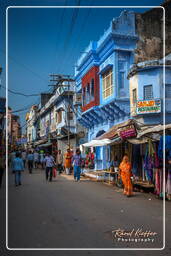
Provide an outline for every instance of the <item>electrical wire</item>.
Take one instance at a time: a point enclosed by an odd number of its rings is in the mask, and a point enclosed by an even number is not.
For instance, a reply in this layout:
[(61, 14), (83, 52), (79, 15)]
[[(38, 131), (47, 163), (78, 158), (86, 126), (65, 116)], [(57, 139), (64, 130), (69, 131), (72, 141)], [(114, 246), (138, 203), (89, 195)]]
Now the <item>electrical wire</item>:
[[(63, 45), (64, 54), (61, 64), (60, 62), (60, 66), (59, 70), (60, 72), (64, 64), (64, 62), (66, 59), (66, 54), (68, 50), (69, 41), (70, 41), (74, 28), (76, 21), (79, 11), (79, 8), (74, 8), (74, 10), (72, 16), (70, 25), (68, 34), (67, 35), (65, 39), (65, 41)], [(80, 6), (81, 0), (77, 0), (77, 1), (76, 5), (79, 6)]]
[[(18, 92), (16, 92), (12, 90), (8, 89), (9, 92), (13, 94), (27, 97), (38, 96), (40, 96), (40, 92), (39, 94), (26, 94)], [(0, 85), (0, 89), (1, 87), (6, 90), (7, 88), (4, 86)]]
[[(81, 28), (78, 34), (77, 40), (73, 45), (72, 50), (71, 48), (70, 54), (67, 59), (73, 59), (74, 55), (74, 50), (78, 48), (78, 45), (80, 42), (84, 32), (87, 24), (88, 22), (88, 20), (92, 11), (92, 8), (88, 8), (87, 10), (88, 10), (86, 14), (85, 15), (85, 19), (84, 17), (83, 21), (81, 25)], [(90, 2), (89, 6), (92, 6), (93, 0), (90, 0)]]

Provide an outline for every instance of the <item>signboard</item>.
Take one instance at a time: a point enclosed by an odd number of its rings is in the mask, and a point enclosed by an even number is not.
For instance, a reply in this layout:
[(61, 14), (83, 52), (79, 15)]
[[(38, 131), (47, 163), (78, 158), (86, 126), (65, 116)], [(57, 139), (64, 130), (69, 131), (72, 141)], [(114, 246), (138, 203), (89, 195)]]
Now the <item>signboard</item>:
[(132, 124), (127, 126), (126, 126), (120, 129), (119, 130), (119, 136), (123, 139), (125, 139), (135, 137), (137, 136), (137, 133), (134, 125)]
[(27, 138), (20, 138), (22, 139), (18, 139), (17, 142), (18, 146), (20, 144), (26, 144), (27, 142)]
[(157, 99), (159, 100), (149, 100), (137, 101), (137, 114), (141, 114), (156, 113), (160, 113), (161, 111), (161, 100)]

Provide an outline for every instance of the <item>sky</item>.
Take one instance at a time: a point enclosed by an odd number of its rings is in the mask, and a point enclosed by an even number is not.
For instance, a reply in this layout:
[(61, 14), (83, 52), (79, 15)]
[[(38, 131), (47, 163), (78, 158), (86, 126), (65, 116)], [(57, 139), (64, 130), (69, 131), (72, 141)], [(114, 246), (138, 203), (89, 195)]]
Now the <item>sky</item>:
[[(2, 87), (6, 86), (5, 76), (6, 70), (5, 52), (6, 46), (6, 8), (10, 6), (63, 6), (67, 8), (8, 8), (8, 89), (28, 95), (31, 94), (38, 94), (50, 91), (50, 74), (59, 74), (74, 75), (74, 67), (78, 59), (92, 40), (98, 40), (109, 26), (112, 19), (119, 16), (122, 11), (126, 9), (125, 6), (139, 6), (140, 4), (148, 8), (131, 8), (129, 9), (138, 12), (144, 12), (150, 8), (147, 6), (158, 6), (164, 2), (161, 0), (144, 0), (142, 1), (128, 0), (41, 0), (0, 0), (0, 65), (4, 69), (1, 75)], [(25, 126), (25, 114), (31, 105), (39, 103), (40, 96), (28, 97), (10, 93), (8, 93), (9, 105), (14, 111), (26, 109), (20, 112), (15, 112), (21, 117), (21, 125)], [(124, 7), (120, 8), (88, 8), (80, 9), (66, 7), (70, 6), (117, 6), (120, 5)], [(5, 96), (5, 89), (0, 86), (0, 96)]]

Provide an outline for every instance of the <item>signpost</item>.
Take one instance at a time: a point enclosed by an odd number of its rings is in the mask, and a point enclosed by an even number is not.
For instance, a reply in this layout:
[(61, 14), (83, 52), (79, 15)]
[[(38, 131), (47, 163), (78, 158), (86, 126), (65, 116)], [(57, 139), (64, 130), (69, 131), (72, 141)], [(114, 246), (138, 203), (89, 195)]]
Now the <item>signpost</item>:
[(137, 101), (137, 114), (143, 114), (156, 113), (160, 113), (161, 111), (161, 100), (159, 99), (155, 100), (147, 100)]

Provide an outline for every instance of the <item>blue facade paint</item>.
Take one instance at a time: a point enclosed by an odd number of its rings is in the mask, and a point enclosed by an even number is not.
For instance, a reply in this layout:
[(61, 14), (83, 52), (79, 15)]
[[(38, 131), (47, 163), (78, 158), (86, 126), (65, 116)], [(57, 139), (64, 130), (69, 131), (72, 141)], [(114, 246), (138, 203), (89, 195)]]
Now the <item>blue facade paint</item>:
[[(134, 50), (136, 46), (136, 42), (138, 38), (135, 33), (135, 15), (133, 12), (123, 11), (119, 17), (111, 22), (109, 27), (97, 42), (91, 42), (85, 51), (86, 53), (81, 56), (77, 63), (75, 72), (76, 86), (76, 91), (80, 92), (82, 87), (81, 80), (91, 67), (98, 65), (99, 67), (99, 79), (100, 101), (99, 105), (91, 108), (84, 112), (79, 111), (79, 115), (77, 115), (77, 119), (81, 124), (86, 126), (88, 130), (88, 141), (96, 138), (99, 131), (107, 131), (114, 125), (122, 122), (130, 118), (129, 87), (129, 82), (127, 78), (127, 74), (131, 64), (133, 64), (134, 56)], [(95, 170), (101, 170), (109, 167), (109, 163), (110, 147), (105, 146), (103, 147), (97, 147), (96, 149)], [(103, 96), (103, 86), (102, 81), (103, 71), (108, 68), (112, 68), (113, 78), (113, 93), (108, 97), (104, 99)]]
[[(168, 97), (164, 92), (163, 67), (161, 66), (147, 66), (143, 68), (138, 69), (136, 74), (138, 78), (138, 91), (137, 100), (144, 100), (144, 86), (151, 85), (152, 85), (153, 91), (153, 98), (156, 99), (160, 99), (162, 104), (162, 106), (161, 113), (145, 114), (136, 116), (135, 118), (143, 118), (143, 122), (146, 124), (162, 124), (164, 115), (165, 115), (165, 118), (166, 124), (171, 123), (171, 98), (168, 98)], [(165, 73), (166, 74), (165, 79), (165, 85), (170, 84), (171, 86), (171, 66), (166, 66)], [(165, 96), (165, 113), (163, 108), (164, 107), (164, 103), (163, 99)]]

